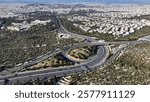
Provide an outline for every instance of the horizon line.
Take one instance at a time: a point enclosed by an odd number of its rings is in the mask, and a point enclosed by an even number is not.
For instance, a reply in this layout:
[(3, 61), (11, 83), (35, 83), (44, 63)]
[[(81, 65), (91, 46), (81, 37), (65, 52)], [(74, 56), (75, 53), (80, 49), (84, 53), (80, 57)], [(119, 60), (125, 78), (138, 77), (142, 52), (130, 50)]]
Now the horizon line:
[(11, 1), (13, 2), (5, 1), (0, 1), (0, 4), (3, 4), (1, 3), (5, 4), (9, 3), (14, 4), (16, 3), (17, 5), (17, 3), (22, 4), (77, 4), (90, 5), (94, 5), (92, 4), (97, 5), (102, 4), (107, 5), (116, 4), (120, 4), (124, 5), (122, 4), (127, 5), (127, 4), (132, 5), (130, 4), (134, 5), (137, 5), (142, 4), (140, 5), (144, 4), (147, 5), (145, 4), (149, 5), (150, 3), (106, 3), (100, 2), (102, 3), (98, 2), (100, 3), (92, 2), (81, 2), (67, 3), (51, 3), (37, 2), (32, 2), (28, 1), (24, 2), (15, 2)]

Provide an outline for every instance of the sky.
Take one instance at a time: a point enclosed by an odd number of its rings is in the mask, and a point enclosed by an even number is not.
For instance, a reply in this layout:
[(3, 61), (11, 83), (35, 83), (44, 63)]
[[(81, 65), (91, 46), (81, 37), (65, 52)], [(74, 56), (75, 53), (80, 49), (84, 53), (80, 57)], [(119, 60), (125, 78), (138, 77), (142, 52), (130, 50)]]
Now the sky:
[(92, 3), (90, 2), (95, 3), (150, 3), (150, 0), (0, 0), (0, 2), (19, 2), (34, 3)]

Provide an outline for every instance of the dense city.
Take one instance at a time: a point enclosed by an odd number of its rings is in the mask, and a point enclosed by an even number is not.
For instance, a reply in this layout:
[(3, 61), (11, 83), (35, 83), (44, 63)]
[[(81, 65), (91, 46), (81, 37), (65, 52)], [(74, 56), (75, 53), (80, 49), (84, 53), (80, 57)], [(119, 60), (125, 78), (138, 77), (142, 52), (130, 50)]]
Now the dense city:
[(141, 5), (135, 4), (99, 4), (95, 5), (71, 4), (34, 4), (12, 3), (9, 4), (5, 3), (0, 3), (0, 84), (8, 85), (14, 84), (18, 85), (22, 84), (24, 85), (28, 84), (33, 85), (89, 85), (101, 84), (110, 85), (124, 85), (150, 84), (150, 56), (149, 51), (150, 43), (150, 5), (146, 4)]

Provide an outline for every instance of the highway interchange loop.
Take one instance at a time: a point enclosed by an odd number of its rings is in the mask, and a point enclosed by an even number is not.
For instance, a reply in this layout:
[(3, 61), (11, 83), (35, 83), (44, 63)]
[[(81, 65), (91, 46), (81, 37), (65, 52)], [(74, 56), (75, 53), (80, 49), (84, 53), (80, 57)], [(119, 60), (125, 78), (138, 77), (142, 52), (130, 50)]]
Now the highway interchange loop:
[[(118, 51), (116, 55), (114, 54), (113, 58), (110, 60), (113, 60), (118, 54), (122, 50), (130, 45), (139, 44), (137, 43), (142, 43), (145, 41), (137, 41), (113, 42), (99, 42), (92, 37), (84, 36), (85, 35), (80, 35), (73, 33), (67, 31), (61, 24), (60, 29), (59, 31), (65, 33), (65, 34), (69, 34), (74, 37), (78, 37), (89, 41), (82, 44), (77, 45), (67, 46), (67, 49), (63, 51), (59, 50), (61, 49), (56, 49), (55, 51), (51, 52), (49, 52), (39, 57), (38, 57), (33, 61), (27, 62), (29, 63), (24, 63), (23, 65), (17, 66), (14, 68), (2, 71), (1, 73), (0, 71), (0, 84), (4, 84), (2, 85), (9, 84), (21, 84), (26, 83), (29, 81), (39, 79), (46, 79), (56, 77), (66, 76), (69, 75), (81, 73), (94, 70), (100, 68), (100, 66), (104, 66), (104, 65), (107, 61), (107, 59), (109, 55), (109, 50), (106, 45), (113, 44), (126, 44), (126, 46)], [(81, 47), (85, 47), (83, 46), (97, 46), (97, 51), (96, 55), (92, 57), (93, 58), (82, 63), (77, 63), (74, 65), (60, 67), (54, 68), (49, 68), (38, 70), (31, 71), (19, 72), (19, 70), (20, 70), (27, 67), (27, 66), (31, 66), (40, 62), (50, 57), (59, 53), (62, 53), (63, 56), (67, 58), (68, 58), (67, 55), (68, 51)]]

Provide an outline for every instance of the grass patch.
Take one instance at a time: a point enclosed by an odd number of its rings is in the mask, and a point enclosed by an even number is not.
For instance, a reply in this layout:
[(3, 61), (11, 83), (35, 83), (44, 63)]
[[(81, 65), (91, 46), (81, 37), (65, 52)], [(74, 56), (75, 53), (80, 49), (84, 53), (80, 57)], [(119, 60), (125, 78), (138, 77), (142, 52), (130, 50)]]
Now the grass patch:
[(96, 47), (94, 46), (91, 47), (87, 46), (88, 47), (78, 48), (73, 50), (69, 52), (69, 55), (73, 57), (78, 59), (85, 60), (94, 55), (95, 55), (96, 51)]
[(103, 69), (101, 69), (86, 73), (85, 74), (73, 75), (73, 80), (72, 84), (76, 84), (87, 85), (91, 84), (106, 85), (138, 85), (136, 84), (146, 85), (150, 84), (150, 52), (149, 54), (150, 48), (150, 44), (148, 43), (145, 43), (130, 47), (129, 47), (121, 57), (115, 61), (110, 65), (109, 65)]
[(39, 63), (25, 69), (21, 70), (22, 71), (36, 70), (50, 68), (50, 67), (53, 68), (57, 67), (64, 66), (74, 65), (74, 62), (70, 61), (62, 56), (60, 55), (62, 54), (58, 54), (56, 55), (51, 58), (45, 60)]

